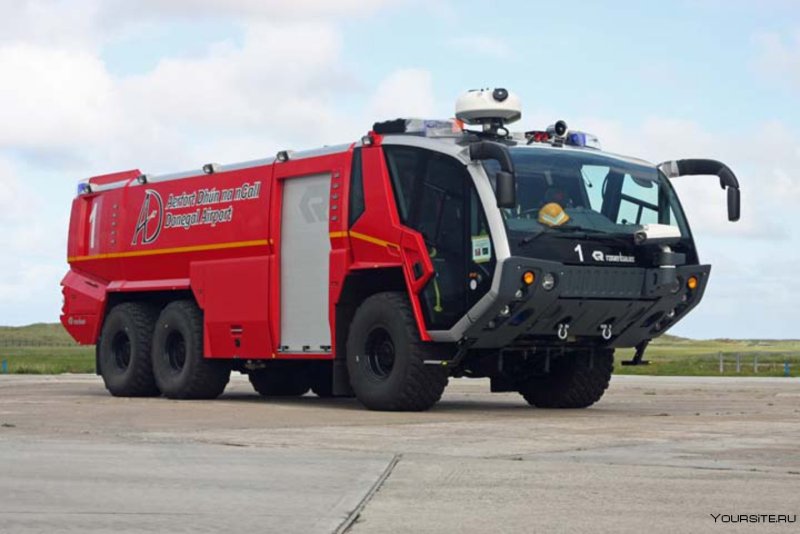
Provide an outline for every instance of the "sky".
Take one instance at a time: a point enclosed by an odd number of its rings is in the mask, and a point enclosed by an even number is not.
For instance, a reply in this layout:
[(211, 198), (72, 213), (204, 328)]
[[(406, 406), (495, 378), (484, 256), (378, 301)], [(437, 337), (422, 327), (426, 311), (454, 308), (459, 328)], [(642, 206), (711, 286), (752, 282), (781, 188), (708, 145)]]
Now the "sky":
[(545, 2), (531, 0), (502, 2), (438, 0), (0, 0), (0, 228), (0, 324), (11, 325), (57, 321), (61, 305), (60, 280), (66, 271), (66, 239), (70, 205), (80, 178), (134, 168), (154, 174), (197, 168), (209, 161), (224, 163), (270, 156), (283, 149), (304, 149), (356, 140), (377, 120), (402, 116), (450, 118), (457, 95), (470, 88), (503, 86), (517, 93), (523, 101), (523, 118), (512, 130), (540, 129), (558, 120), (598, 135), (605, 150), (657, 161), (704, 156), (725, 161), (740, 177), (743, 201), (741, 222), (727, 222), (724, 194), (714, 177), (683, 177), (674, 181), (692, 227), (702, 262), (714, 265), (704, 301), (670, 333), (697, 338), (800, 338), (800, 234), (792, 217), (800, 214), (800, 5), (793, 0), (597, 1)]

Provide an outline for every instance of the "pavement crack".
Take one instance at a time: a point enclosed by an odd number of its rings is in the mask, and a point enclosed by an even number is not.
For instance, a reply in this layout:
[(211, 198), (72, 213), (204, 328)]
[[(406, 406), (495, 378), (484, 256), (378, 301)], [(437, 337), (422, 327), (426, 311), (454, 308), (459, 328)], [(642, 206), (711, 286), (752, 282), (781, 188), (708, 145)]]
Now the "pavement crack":
[(360, 516), (364, 509), (374, 496), (382, 487), (397, 465), (402, 458), (402, 454), (395, 454), (382, 473), (352, 511), (348, 515), (335, 531), (334, 534), (344, 534), (348, 532)]

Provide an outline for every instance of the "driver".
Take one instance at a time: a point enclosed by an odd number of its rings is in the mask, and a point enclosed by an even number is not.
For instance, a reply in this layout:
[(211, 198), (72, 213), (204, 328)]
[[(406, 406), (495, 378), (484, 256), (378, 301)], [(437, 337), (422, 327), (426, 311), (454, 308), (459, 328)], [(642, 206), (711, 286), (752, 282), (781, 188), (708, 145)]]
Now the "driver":
[(570, 196), (562, 189), (555, 186), (550, 186), (545, 192), (541, 206), (552, 203), (559, 204), (562, 208), (573, 207), (573, 202)]

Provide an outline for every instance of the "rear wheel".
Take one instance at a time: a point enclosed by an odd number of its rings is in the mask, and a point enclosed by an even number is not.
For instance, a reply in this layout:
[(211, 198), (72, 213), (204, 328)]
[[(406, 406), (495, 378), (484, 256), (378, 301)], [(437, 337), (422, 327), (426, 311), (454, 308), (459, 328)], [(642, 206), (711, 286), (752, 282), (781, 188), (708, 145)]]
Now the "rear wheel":
[(218, 397), (224, 390), (230, 375), (230, 366), (227, 362), (207, 359), (203, 355), (203, 321), (202, 312), (192, 300), (173, 301), (166, 306), (157, 320), (153, 339), (153, 370), (158, 387), (166, 397), (177, 399), (209, 399)]
[(261, 395), (265, 397), (294, 397), (301, 396), (308, 392), (311, 386), (309, 375), (303, 365), (292, 362), (274, 362), (267, 364), (267, 368), (251, 371), (248, 376), (253, 388)]
[(352, 387), (358, 400), (368, 408), (374, 410), (419, 411), (428, 409), (439, 400), (448, 381), (447, 373), (442, 367), (426, 365), (424, 360), (441, 358), (440, 349), (436, 344), (421, 342), (410, 304), (403, 293), (386, 292), (374, 295), (365, 300), (358, 309), (350, 326), (347, 343), (347, 364)]
[(144, 303), (130, 302), (115, 306), (107, 315), (97, 347), (99, 370), (108, 391), (115, 396), (132, 397), (157, 396), (159, 392), (152, 372), (151, 355), (151, 347), (153, 331), (158, 311), (153, 307)]
[(573, 351), (551, 361), (550, 373), (529, 379), (523, 384), (519, 391), (528, 403), (539, 408), (585, 408), (600, 400), (609, 384), (613, 369), (613, 350), (596, 350), (593, 355), (586, 351)]

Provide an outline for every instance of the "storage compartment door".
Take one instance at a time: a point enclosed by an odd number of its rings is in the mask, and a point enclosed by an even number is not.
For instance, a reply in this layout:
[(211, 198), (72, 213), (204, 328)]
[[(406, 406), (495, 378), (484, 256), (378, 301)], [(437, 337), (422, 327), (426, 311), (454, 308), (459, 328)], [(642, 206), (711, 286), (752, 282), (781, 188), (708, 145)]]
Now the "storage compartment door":
[(317, 353), (330, 351), (331, 339), (328, 317), (329, 301), (329, 265), (330, 243), (328, 231), (329, 190), (331, 177), (329, 173), (284, 179), (281, 215), (280, 277), (281, 313), (280, 352), (308, 352)]

